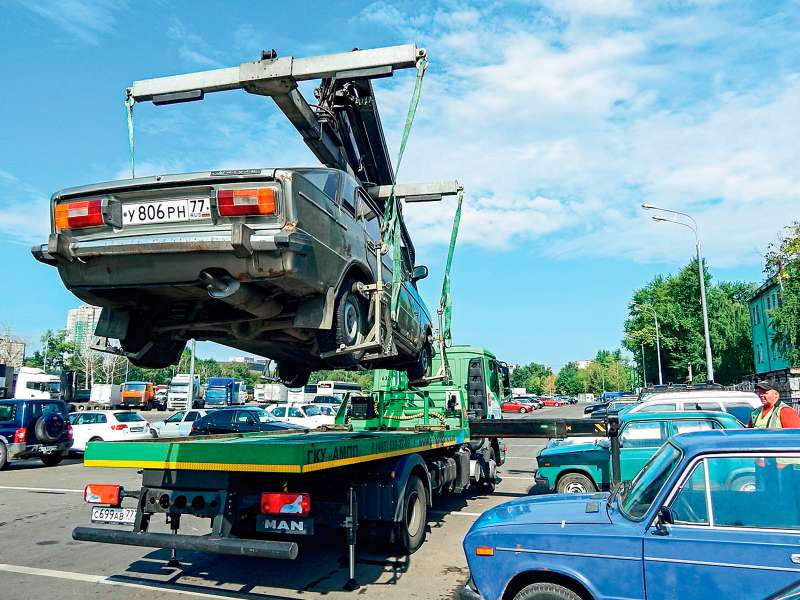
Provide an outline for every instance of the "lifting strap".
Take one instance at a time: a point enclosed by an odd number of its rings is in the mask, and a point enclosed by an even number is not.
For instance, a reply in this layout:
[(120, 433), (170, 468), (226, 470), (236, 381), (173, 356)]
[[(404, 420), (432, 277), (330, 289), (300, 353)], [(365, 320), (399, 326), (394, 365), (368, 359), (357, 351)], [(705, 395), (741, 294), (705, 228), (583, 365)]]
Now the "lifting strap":
[(450, 271), (459, 229), (460, 223), (463, 198), (463, 190), (459, 190), (457, 197), (457, 207), (455, 212), (447, 258), (445, 266), (442, 289), (440, 300), (439, 310), (443, 315), (443, 324), (440, 333), (445, 345), (449, 345), (452, 341), (451, 326), (452, 308)]
[(421, 94), (422, 82), (428, 63), (427, 59), (423, 57), (417, 61), (417, 76), (409, 107), (400, 145), (394, 179), (385, 208), (382, 236), (382, 244), (392, 258), (391, 313), (393, 320), (397, 319), (399, 304), (399, 294), (403, 279), (403, 270), (401, 248), (400, 206), (394, 194), (395, 185)]
[(133, 106), (135, 101), (129, 89), (124, 103), (126, 108), (128, 133), (129, 149), (129, 157), (131, 173), (131, 178), (135, 178), (134, 153), (134, 137), (133, 114)]

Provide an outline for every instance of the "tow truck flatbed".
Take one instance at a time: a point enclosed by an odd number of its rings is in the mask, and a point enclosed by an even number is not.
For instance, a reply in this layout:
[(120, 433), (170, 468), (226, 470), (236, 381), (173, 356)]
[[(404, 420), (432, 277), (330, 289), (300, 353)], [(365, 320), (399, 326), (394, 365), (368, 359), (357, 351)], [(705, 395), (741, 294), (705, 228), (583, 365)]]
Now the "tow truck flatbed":
[(469, 432), (464, 429), (422, 431), (410, 429), (383, 431), (320, 431), (306, 430), (295, 433), (258, 433), (159, 439), (122, 442), (93, 442), (88, 445), (84, 461), (85, 466), (149, 469), (299, 474), (357, 464), (459, 445), (469, 441)]

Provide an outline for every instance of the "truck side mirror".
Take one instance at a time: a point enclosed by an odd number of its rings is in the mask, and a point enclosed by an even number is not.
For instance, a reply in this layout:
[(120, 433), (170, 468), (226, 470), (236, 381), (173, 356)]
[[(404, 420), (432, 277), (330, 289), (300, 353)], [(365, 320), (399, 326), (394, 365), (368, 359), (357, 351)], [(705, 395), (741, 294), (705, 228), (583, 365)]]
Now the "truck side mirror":
[(429, 273), (428, 267), (424, 265), (419, 265), (414, 268), (411, 278), (411, 281), (414, 282), (424, 279), (428, 277)]

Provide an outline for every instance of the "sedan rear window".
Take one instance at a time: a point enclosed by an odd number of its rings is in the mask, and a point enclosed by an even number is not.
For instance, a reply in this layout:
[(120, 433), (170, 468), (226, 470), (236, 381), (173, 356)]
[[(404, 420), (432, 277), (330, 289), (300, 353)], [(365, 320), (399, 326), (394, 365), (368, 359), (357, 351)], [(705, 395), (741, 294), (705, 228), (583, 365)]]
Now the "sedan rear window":
[(145, 419), (135, 412), (121, 412), (117, 413), (114, 413), (115, 418), (120, 422), (127, 423), (125, 422), (130, 422), (145, 421)]
[(320, 170), (304, 170), (300, 173), (316, 187), (322, 191), (335, 201), (338, 190), (339, 184), (339, 175), (336, 171)]

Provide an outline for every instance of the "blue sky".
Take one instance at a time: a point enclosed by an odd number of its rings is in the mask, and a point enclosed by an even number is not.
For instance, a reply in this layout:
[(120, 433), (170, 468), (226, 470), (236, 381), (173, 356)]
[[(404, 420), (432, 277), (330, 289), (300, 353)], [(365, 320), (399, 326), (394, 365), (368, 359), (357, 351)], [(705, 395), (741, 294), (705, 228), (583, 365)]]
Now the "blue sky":
[[(709, 0), (656, 2), (565, 0), (489, 2), (298, 2), (288, 3), (74, 0), (0, 1), (0, 54), (4, 80), (0, 101), (0, 255), (5, 284), (0, 299), (0, 321), (35, 345), (43, 329), (64, 327), (66, 310), (79, 304), (63, 287), (55, 270), (32, 260), (29, 245), (47, 239), (49, 194), (63, 187), (128, 177), (128, 147), (123, 105), (124, 90), (133, 80), (225, 66), (256, 59), (263, 48), (294, 57), (411, 42), (427, 48), (431, 59), (418, 115), (399, 181), (459, 179), (467, 189), (460, 241), (453, 269), (455, 341), (486, 345), (510, 362), (540, 361), (556, 366), (620, 344), (627, 302), (633, 290), (659, 273), (674, 272), (692, 256), (690, 233), (681, 227), (652, 223), (638, 205), (645, 201), (691, 212), (698, 220), (709, 267), (718, 279), (759, 281), (762, 251), (782, 226), (797, 218), (800, 183), (800, 8), (797, 2), (724, 3)], [(270, 100), (228, 91), (188, 105), (135, 107), (137, 174), (316, 163), (313, 157)], [(406, 214), (420, 260), (433, 268), (421, 291), (432, 308), (437, 302), (454, 202), (407, 207)], [(392, 155), (396, 152), (414, 75), (409, 71), (375, 84)], [(205, 344), (202, 352), (222, 359), (238, 352)]]

